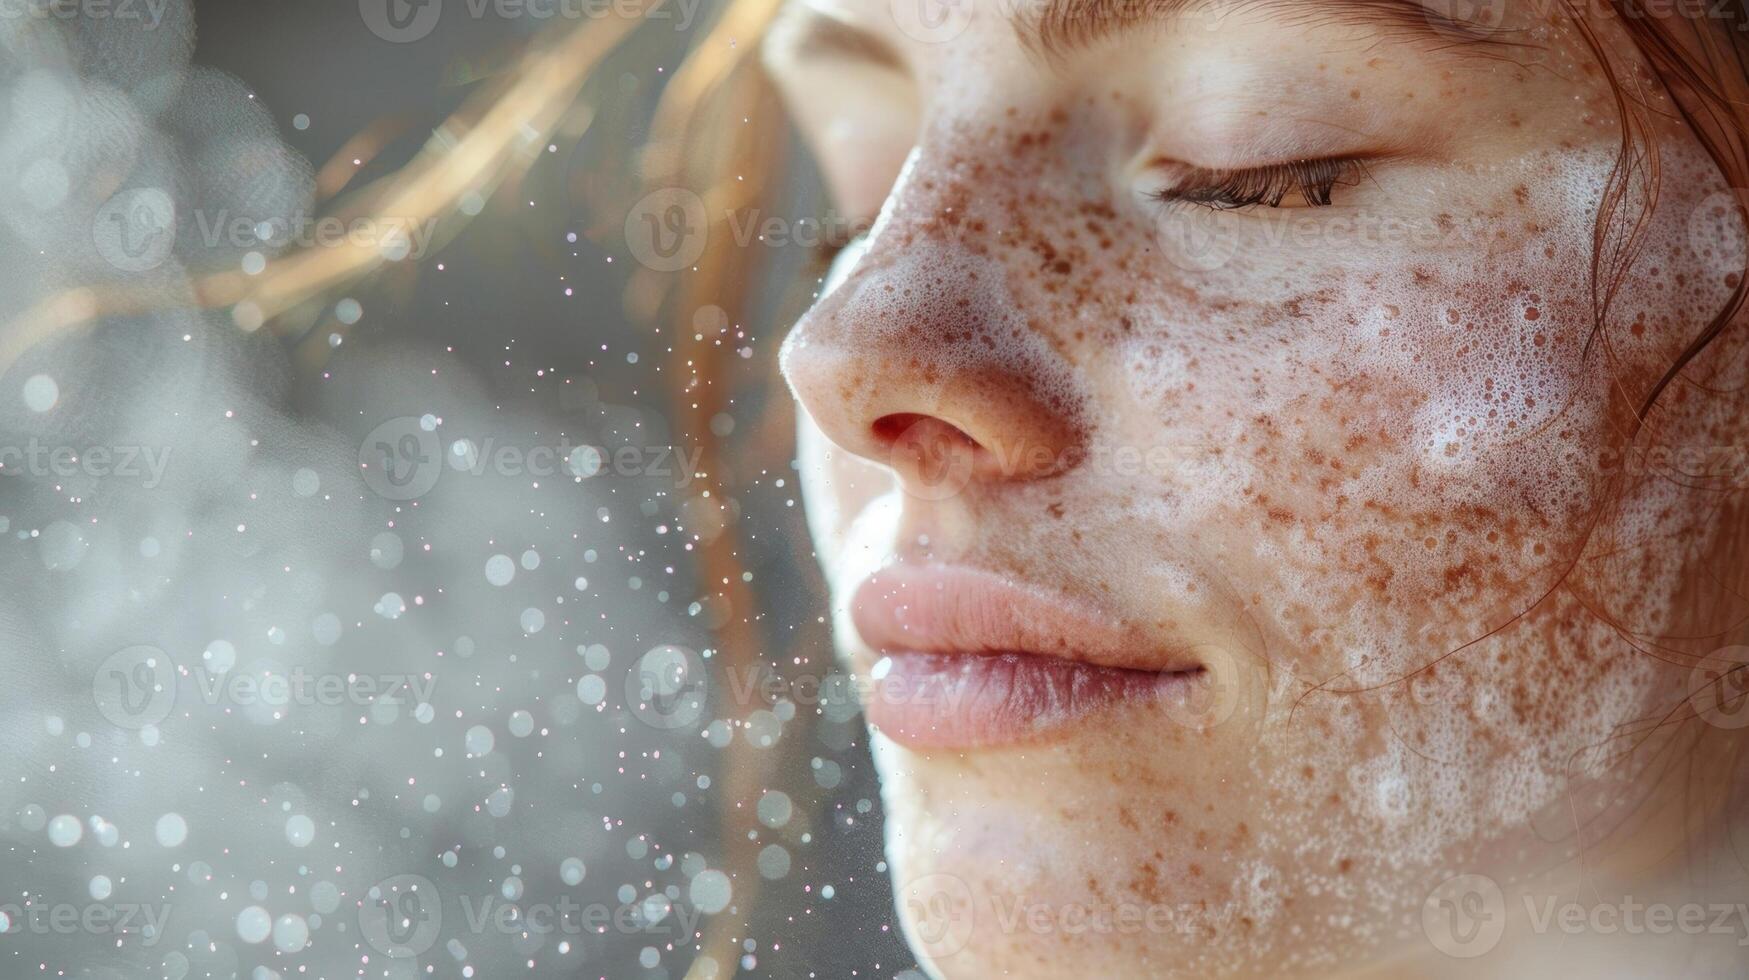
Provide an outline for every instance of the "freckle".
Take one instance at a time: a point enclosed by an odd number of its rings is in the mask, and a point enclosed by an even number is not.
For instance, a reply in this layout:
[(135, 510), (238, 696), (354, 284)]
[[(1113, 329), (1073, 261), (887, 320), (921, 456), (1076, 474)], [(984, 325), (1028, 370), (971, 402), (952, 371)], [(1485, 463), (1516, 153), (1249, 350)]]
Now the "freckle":
[(1526, 309), (1524, 316), (1528, 320), (1537, 320), (1540, 316), (1540, 310), (1535, 307), (1530, 307)]
[(1352, 100), (1360, 100), (1361, 96), (1361, 93), (1359, 89), (1354, 89), (1350, 91), (1349, 96)]

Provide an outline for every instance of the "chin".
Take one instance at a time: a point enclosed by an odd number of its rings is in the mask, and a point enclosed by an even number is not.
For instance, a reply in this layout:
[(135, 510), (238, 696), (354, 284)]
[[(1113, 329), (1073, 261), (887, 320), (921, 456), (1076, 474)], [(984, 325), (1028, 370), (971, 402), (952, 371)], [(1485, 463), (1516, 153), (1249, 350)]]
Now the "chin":
[(909, 747), (877, 732), (872, 736), (886, 814), (886, 847), (900, 920), (910, 946), (933, 976), (945, 978), (1105, 976), (1237, 976), (1255, 972), (1284, 913), (1275, 869), (1238, 848), (1251, 835), (1248, 821), (1215, 812), (1219, 784), (1181, 764), (1211, 750), (1204, 738), (1164, 718), (1112, 712), (1044, 740), (980, 751)]

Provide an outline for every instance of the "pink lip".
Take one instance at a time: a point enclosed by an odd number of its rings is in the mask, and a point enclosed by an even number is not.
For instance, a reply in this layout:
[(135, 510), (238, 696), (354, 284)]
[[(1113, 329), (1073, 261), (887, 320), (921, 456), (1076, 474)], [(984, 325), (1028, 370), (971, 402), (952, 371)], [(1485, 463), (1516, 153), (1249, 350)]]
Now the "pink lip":
[(895, 565), (874, 574), (857, 589), (852, 601), (853, 623), (876, 657), (857, 666), (872, 681), (863, 705), (867, 721), (882, 733), (911, 748), (966, 748), (999, 746), (1042, 739), (1116, 706), (1191, 694), (1202, 668), (1195, 660), (1082, 603), (966, 567)]

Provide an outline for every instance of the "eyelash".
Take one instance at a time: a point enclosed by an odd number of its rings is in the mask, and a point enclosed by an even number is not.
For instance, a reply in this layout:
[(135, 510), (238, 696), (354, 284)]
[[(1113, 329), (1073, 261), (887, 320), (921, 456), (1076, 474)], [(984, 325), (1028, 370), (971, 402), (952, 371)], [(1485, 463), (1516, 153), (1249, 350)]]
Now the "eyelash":
[(1173, 186), (1148, 194), (1154, 201), (1168, 205), (1190, 205), (1222, 211), (1248, 208), (1259, 204), (1276, 209), (1289, 194), (1297, 192), (1309, 207), (1330, 206), (1332, 193), (1337, 186), (1352, 186), (1369, 176), (1363, 161), (1351, 158), (1323, 158), (1291, 161), (1255, 168), (1227, 171), (1197, 168)]

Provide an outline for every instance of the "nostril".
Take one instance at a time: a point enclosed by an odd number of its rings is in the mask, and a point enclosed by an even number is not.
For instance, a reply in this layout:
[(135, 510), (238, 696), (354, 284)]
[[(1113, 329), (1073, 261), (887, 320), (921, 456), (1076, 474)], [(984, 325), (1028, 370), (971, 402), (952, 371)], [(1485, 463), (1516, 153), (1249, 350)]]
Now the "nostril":
[(905, 488), (915, 495), (937, 499), (955, 494), (979, 473), (989, 475), (991, 455), (979, 441), (958, 426), (931, 415), (912, 413), (892, 413), (876, 419), (871, 425), (871, 433), (884, 454), (886, 463), (898, 473)]
[(876, 419), (872, 424), (872, 431), (877, 441), (890, 449), (902, 443), (934, 444), (949, 443), (974, 451), (979, 447), (977, 441), (962, 429), (936, 417), (915, 413), (892, 413)]

